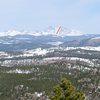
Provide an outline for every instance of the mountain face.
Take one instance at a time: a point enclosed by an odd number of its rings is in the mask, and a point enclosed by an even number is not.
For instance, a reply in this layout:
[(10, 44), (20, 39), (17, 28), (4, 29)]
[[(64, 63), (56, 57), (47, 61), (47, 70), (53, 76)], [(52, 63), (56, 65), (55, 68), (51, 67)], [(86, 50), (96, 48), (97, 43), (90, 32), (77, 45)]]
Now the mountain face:
[(97, 35), (93, 34), (87, 35), (89, 34), (83, 34), (80, 32), (75, 30), (64, 28), (61, 29), (58, 34), (56, 34), (57, 28), (50, 28), (45, 31), (37, 32), (21, 32), (15, 31), (1, 32), (0, 35), (0, 51), (21, 51), (25, 49), (30, 50), (30, 49), (41, 48), (47, 48), (60, 46), (63, 47), (67, 47), (70, 46), (68, 47), (76, 46), (74, 47), (81, 46), (100, 46), (100, 36), (98, 33)]

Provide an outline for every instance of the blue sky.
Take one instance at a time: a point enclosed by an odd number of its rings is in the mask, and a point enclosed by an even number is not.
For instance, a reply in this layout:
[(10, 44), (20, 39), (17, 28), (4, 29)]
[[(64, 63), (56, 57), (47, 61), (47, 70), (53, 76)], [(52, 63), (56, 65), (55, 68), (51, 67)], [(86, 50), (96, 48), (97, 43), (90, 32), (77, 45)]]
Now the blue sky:
[(72, 28), (78, 30), (79, 30), (84, 33), (100, 33), (100, 0), (0, 0), (0, 31), (14, 30), (18, 30), (20, 31), (24, 30), (28, 31), (41, 30), (45, 29), (50, 26), (56, 26), (60, 25), (65, 27)]

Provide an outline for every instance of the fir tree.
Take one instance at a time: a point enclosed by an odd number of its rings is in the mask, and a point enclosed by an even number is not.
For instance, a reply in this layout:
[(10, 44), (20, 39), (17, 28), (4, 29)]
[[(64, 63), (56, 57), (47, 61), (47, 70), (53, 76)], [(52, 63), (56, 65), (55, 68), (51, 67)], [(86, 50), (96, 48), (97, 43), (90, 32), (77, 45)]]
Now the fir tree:
[(50, 96), (50, 100), (85, 100), (85, 98), (84, 94), (76, 90), (76, 89), (69, 80), (65, 79), (63, 79), (58, 85), (54, 87), (53, 94), (54, 95)]

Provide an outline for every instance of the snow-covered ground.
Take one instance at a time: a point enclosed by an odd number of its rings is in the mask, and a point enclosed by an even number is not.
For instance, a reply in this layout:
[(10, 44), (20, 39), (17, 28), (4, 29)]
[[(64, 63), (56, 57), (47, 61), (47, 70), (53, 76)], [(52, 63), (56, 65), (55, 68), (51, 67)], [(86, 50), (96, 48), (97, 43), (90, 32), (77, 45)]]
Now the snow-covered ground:
[(3, 66), (10, 67), (17, 66), (21, 65), (19, 66), (24, 65), (30, 65), (34, 64), (35, 65), (40, 64), (51, 63), (62, 60), (67, 61), (71, 62), (69, 61), (71, 61), (75, 63), (77, 62), (75, 61), (78, 61), (86, 64), (90, 66), (90, 67), (94, 67), (95, 61), (94, 59), (90, 60), (90, 59), (81, 58), (75, 57), (46, 57), (40, 60), (36, 59), (24, 59), (14, 60), (10, 60), (0, 61), (0, 65)]
[(16, 69), (17, 70), (12, 70), (5, 72), (8, 73), (14, 73), (23, 74), (27, 74), (32, 73), (28, 70), (24, 70)]
[(47, 53), (54, 52), (54, 50), (45, 49), (40, 48), (29, 50), (27, 52), (27, 50), (23, 52), (25, 53), (21, 56), (30, 56), (39, 55), (37, 56), (42, 55), (46, 55)]
[(80, 49), (87, 50), (100, 51), (100, 46), (96, 47), (88, 46), (84, 46), (86, 47), (68, 47), (63, 50), (67, 51), (65, 50), (71, 50)]
[[(22, 54), (14, 55), (10, 54), (6, 52), (1, 51), (0, 54), (0, 59), (5, 58), (13, 58), (16, 57), (14, 58), (23, 57), (27, 57), (38, 56), (42, 55), (43, 56), (49, 53), (52, 53), (56, 50), (61, 51), (65, 51), (79, 49), (88, 50), (92, 51), (90, 50), (95, 51), (100, 51), (100, 46), (98, 47), (91, 47), (85, 46), (87, 47), (69, 47), (65, 48), (61, 47), (53, 47), (46, 49), (38, 48), (30, 50), (23, 50), (23, 53)], [(82, 53), (79, 51), (78, 51), (78, 52)], [(59, 43), (58, 42), (58, 44), (59, 44)]]
[[(94, 66), (94, 62), (92, 58), (92, 62), (90, 59), (86, 59), (81, 57), (82, 58), (76, 57), (62, 57), (64, 56), (59, 57), (59, 54), (53, 57), (53, 55), (50, 57), (46, 55), (50, 53), (51, 54), (52, 54), (56, 51), (58, 50), (58, 52), (61, 51), (65, 51), (78, 49), (91, 50), (100, 52), (98, 51), (100, 51), (100, 47), (69, 47), (65, 48), (59, 47), (53, 47), (51, 48), (46, 49), (38, 48), (30, 50), (23, 50), (23, 53), (21, 54), (16, 55), (5, 52), (2, 52), (1, 50), (0, 55), (0, 60), (1, 58), (0, 63), (1, 66), (6, 66), (8, 67), (16, 65), (16, 66), (21, 65), (26, 65), (37, 64), (50, 63), (60, 60), (75, 61), (79, 61), (87, 63), (88, 65), (93, 67)], [(44, 58), (41, 58), (41, 60), (37, 58), (33, 59), (26, 58), (29, 57), (33, 57), (35, 56), (41, 56)], [(14, 59), (16, 58), (23, 58), (21, 59)], [(4, 60), (2, 62), (2, 59), (6, 59)], [(81, 53), (80, 51), (77, 52)], [(22, 59), (25, 58), (27, 59)], [(91, 54), (90, 52), (89, 54)]]
[(59, 45), (64, 43), (59, 41), (57, 42), (50, 42), (46, 43), (49, 44), (53, 46), (59, 46)]

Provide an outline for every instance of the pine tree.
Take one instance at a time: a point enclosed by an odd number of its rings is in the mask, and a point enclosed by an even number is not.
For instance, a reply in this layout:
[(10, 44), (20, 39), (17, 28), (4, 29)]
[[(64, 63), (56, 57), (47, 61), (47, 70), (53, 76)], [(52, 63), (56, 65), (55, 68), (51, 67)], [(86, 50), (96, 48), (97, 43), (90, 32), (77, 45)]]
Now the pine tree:
[(76, 90), (76, 89), (69, 80), (65, 79), (63, 79), (58, 85), (54, 87), (53, 94), (54, 95), (50, 96), (50, 100), (85, 100), (85, 98), (84, 94)]

